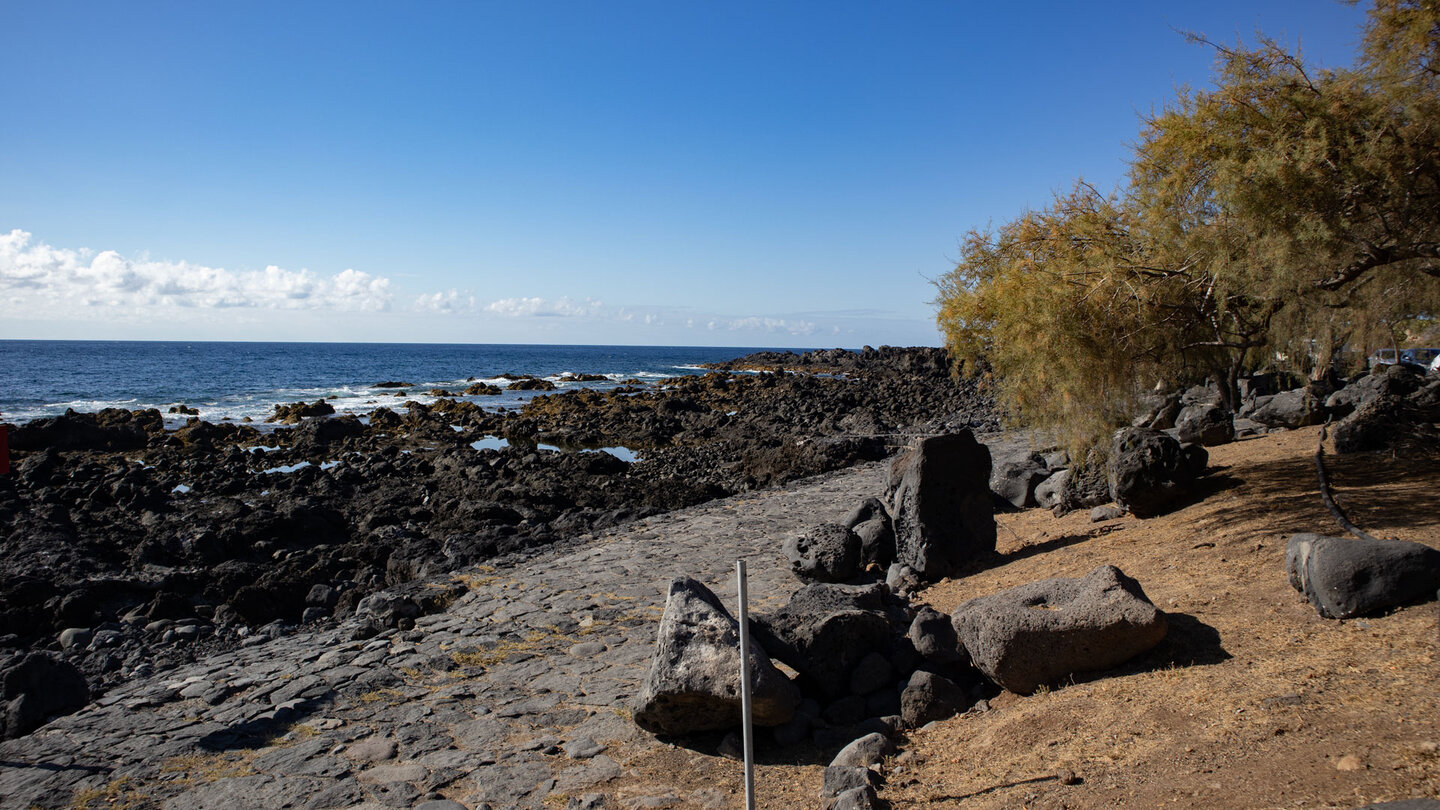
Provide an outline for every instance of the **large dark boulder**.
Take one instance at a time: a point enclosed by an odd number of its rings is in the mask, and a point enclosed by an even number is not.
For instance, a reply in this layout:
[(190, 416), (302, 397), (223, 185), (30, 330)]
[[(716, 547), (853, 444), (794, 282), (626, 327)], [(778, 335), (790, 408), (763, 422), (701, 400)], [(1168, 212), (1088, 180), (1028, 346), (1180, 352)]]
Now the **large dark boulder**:
[(1407, 427), (1415, 427), (1415, 422), (1404, 399), (1390, 396), (1378, 396), (1365, 401), (1334, 427), (1333, 436), (1336, 452), (1341, 454), (1383, 450), (1404, 437)]
[(88, 686), (83, 676), (75, 666), (49, 653), (34, 651), (0, 661), (0, 704), (3, 738), (9, 739), (28, 734), (52, 717), (71, 713), (83, 707), (89, 700)]
[(1192, 443), (1208, 446), (1215, 446), (1228, 443), (1234, 440), (1235, 432), (1233, 414), (1219, 405), (1207, 403), (1200, 403), (1184, 407), (1176, 421), (1176, 426), (1179, 440), (1183, 443)]
[(297, 444), (323, 446), (364, 435), (367, 428), (356, 416), (346, 415), (344, 416), (309, 420), (301, 423), (293, 432), (293, 439)]
[[(678, 734), (735, 727), (741, 725), (739, 626), (712, 591), (693, 579), (679, 576), (671, 583), (648, 676), (636, 700), (633, 719), (643, 728), (657, 734)], [(771, 662), (753, 638), (749, 650), (753, 722), (762, 726), (778, 726), (791, 720), (801, 699), (798, 689)]]
[(1396, 540), (1362, 540), (1303, 533), (1291, 536), (1286, 548), (1286, 567), (1290, 583), (1308, 599), (1322, 617), (1339, 619), (1374, 613), (1409, 602), (1434, 598), (1440, 587), (1440, 551), (1419, 543)]
[(907, 632), (906, 636), (918, 654), (935, 666), (944, 667), (968, 663), (965, 650), (959, 643), (952, 624), (948, 617), (932, 608), (924, 607), (918, 611)]
[(1333, 433), (1336, 451), (1342, 453), (1386, 450), (1410, 446), (1434, 450), (1440, 443), (1434, 423), (1440, 419), (1440, 380), (1431, 375), (1421, 375), (1397, 363), (1385, 371), (1370, 375), (1335, 394), (1332, 398), (1352, 389), (1361, 389), (1363, 394), (1354, 400), (1359, 405), (1335, 426)]
[(1325, 422), (1326, 410), (1324, 403), (1308, 388), (1298, 388), (1275, 395), (1247, 416), (1252, 420), (1270, 427), (1297, 428)]
[(1139, 517), (1148, 517), (1163, 513), (1171, 503), (1184, 494), (1196, 477), (1195, 456), (1184, 451), (1178, 441), (1163, 432), (1140, 428), (1123, 428), (1115, 433), (1108, 473), (1111, 496), (1115, 502)]
[(925, 581), (935, 581), (981, 565), (995, 553), (996, 533), (989, 483), (991, 467), (989, 450), (967, 431), (923, 439), (892, 462), (886, 490), (895, 527), (897, 560), (911, 568)]
[(1056, 683), (1073, 674), (1109, 669), (1153, 647), (1163, 639), (1168, 627), (1165, 615), (1151, 603), (1138, 583), (1113, 566), (1101, 566), (1082, 578), (1055, 578), (1027, 584), (962, 603), (950, 616), (958, 638), (976, 667), (999, 686), (1019, 694), (1031, 694), (1041, 685)]
[(782, 546), (782, 552), (790, 564), (792, 573), (802, 580), (821, 582), (845, 582), (855, 577), (860, 572), (862, 545), (861, 539), (850, 529), (841, 524), (820, 524), (801, 534), (787, 537)]
[(836, 699), (850, 694), (853, 674), (862, 661), (872, 652), (889, 654), (896, 625), (910, 621), (903, 606), (895, 602), (884, 585), (878, 583), (867, 586), (850, 586), (834, 584), (811, 584), (797, 591), (786, 605), (772, 614), (756, 617), (757, 637), (772, 656), (792, 667), (816, 685), (826, 699)]

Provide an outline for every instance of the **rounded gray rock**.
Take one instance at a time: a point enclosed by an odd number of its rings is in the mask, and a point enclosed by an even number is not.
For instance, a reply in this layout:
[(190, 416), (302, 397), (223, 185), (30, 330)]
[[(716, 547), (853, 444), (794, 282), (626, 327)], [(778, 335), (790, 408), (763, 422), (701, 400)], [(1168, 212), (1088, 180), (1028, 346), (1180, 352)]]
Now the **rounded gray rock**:
[(792, 572), (802, 580), (824, 582), (843, 582), (853, 578), (860, 572), (862, 540), (850, 529), (841, 524), (821, 524), (800, 535), (787, 538), (781, 549), (790, 564)]

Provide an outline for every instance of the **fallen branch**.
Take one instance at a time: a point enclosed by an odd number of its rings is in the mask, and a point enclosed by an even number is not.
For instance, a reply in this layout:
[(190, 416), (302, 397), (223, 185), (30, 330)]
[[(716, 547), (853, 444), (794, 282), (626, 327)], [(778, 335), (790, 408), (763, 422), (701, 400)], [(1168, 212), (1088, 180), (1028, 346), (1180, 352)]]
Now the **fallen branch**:
[(1314, 458), (1319, 484), (1321, 498), (1327, 508), (1343, 528), (1348, 532), (1361, 539), (1368, 540), (1377, 540), (1375, 538), (1353, 524), (1347, 517), (1332, 496), (1324, 463), (1324, 446), (1330, 422), (1327, 420), (1320, 433)]

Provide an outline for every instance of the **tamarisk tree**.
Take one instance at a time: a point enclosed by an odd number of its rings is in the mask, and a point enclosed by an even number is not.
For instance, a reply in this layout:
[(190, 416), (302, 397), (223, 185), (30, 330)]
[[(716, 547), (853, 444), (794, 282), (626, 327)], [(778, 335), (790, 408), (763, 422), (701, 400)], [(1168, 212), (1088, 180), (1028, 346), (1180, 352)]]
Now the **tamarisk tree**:
[(1081, 182), (1043, 209), (964, 238), (956, 269), (938, 281), (938, 321), (955, 358), (968, 374), (988, 370), (1013, 418), (1059, 431), (1074, 448), (1093, 443), (1123, 420), (1145, 388), (1214, 378), (1226, 406), (1238, 407), (1237, 380), (1242, 373), (1286, 358), (1296, 371), (1322, 370), (1345, 343), (1373, 343), (1398, 323), (1432, 319), (1440, 306), (1440, 4), (1431, 0), (1379, 0), (1369, 13), (1361, 54), (1353, 67), (1320, 71), (1273, 40), (1232, 48), (1192, 37), (1218, 54), (1213, 90), (1183, 92), (1169, 107), (1144, 119), (1125, 186), (1108, 196)]

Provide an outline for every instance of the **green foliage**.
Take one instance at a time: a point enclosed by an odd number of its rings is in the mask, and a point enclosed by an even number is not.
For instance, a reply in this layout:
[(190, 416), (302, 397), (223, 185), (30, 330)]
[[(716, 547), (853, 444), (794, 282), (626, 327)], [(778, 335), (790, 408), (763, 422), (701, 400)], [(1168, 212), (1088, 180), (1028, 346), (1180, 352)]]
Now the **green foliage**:
[(1082, 183), (1050, 205), (988, 231), (967, 234), (956, 270), (939, 280), (938, 321), (955, 356), (969, 373), (990, 369), (1002, 402), (1023, 423), (1058, 430), (1076, 450), (1095, 442), (1123, 419), (1140, 393), (1156, 384), (1180, 385), (1207, 377), (1218, 380), (1227, 403), (1235, 406), (1235, 381), (1242, 372), (1288, 358), (1297, 371), (1324, 370), (1343, 344), (1390, 345), (1401, 326), (1432, 322), (1440, 306), (1440, 5), (1433, 0), (1377, 0), (1356, 67), (1318, 71), (1272, 40), (1231, 48), (1192, 37), (1218, 53), (1214, 90), (1182, 92), (1172, 105), (1144, 120), (1125, 188), (1109, 197)]

